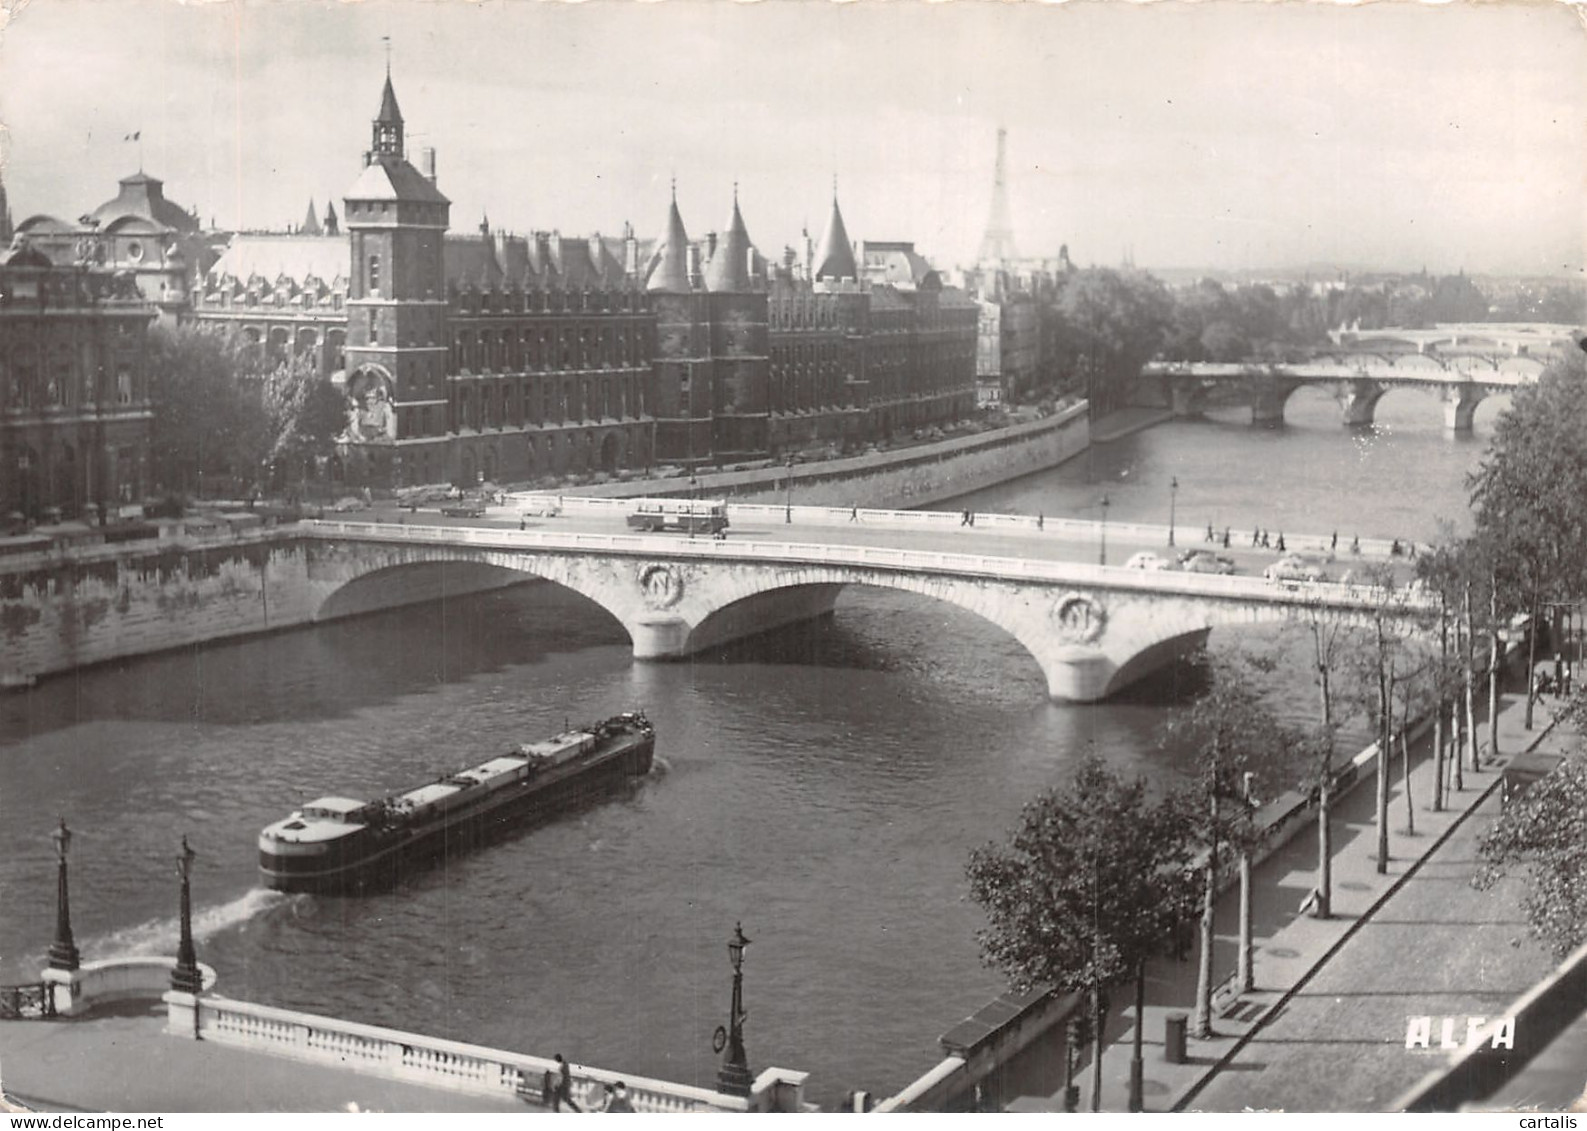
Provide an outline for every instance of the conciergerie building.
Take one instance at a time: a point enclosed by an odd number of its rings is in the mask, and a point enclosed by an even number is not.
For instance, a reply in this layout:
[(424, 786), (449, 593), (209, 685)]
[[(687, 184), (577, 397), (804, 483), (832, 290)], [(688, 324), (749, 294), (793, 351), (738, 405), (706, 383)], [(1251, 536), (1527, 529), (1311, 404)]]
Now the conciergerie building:
[[(548, 475), (646, 469), (662, 463), (694, 468), (785, 458), (805, 448), (853, 447), (968, 417), (974, 412), (978, 307), (969, 295), (951, 286), (907, 243), (851, 243), (835, 195), (824, 235), (769, 261), (752, 243), (736, 193), (725, 229), (691, 241), (673, 195), (659, 237), (567, 237), (555, 232), (451, 231), (450, 202), (438, 182), (434, 149), (409, 163), (402, 112), (388, 73), (361, 173), (345, 194), (339, 225), (333, 205), (288, 232), (199, 234), (195, 216), (164, 200), (160, 182), (141, 173), (121, 186), (163, 231), (141, 233), (140, 289), (162, 316), (234, 325), (273, 354), (308, 353), (347, 394), (349, 415), (335, 470), (350, 483), (376, 486), (525, 481)], [(42, 222), (26, 226), (52, 260), (76, 245), (80, 233)]]
[[(519, 481), (568, 472), (641, 470), (660, 464), (700, 467), (781, 458), (806, 447), (859, 444), (967, 416), (974, 411), (977, 308), (967, 294), (948, 286), (908, 244), (851, 245), (835, 198), (825, 238), (772, 264), (754, 247), (735, 195), (726, 231), (691, 241), (673, 198), (659, 238), (511, 234), (480, 223), (476, 232), (454, 233), (433, 150), (425, 149), (418, 169), (407, 158), (404, 118), (388, 74), (361, 176), (345, 194), (341, 236), (306, 232), (276, 237), (268, 257), (264, 237), (238, 237), (197, 289), (196, 318), (241, 321), (268, 348), (314, 350), (347, 391), (351, 413), (343, 462), (349, 480), (394, 486), (444, 482)], [(347, 244), (345, 275), (325, 265), (328, 239)]]

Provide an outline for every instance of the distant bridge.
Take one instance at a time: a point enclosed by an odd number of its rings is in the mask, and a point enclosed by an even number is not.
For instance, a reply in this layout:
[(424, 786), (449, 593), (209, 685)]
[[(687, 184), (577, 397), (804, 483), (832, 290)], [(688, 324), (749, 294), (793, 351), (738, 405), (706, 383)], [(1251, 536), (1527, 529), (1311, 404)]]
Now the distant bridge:
[(1152, 363), (1145, 367), (1142, 376), (1159, 380), (1176, 415), (1196, 415), (1206, 410), (1212, 393), (1226, 396), (1231, 389), (1251, 405), (1253, 424), (1282, 423), (1287, 399), (1303, 386), (1321, 387), (1339, 403), (1344, 425), (1353, 426), (1372, 425), (1379, 400), (1390, 391), (1402, 388), (1420, 389), (1442, 402), (1446, 427), (1455, 432), (1471, 431), (1474, 412), (1483, 399), (1535, 382), (1546, 361), (1524, 353), (1498, 358), (1442, 357), (1434, 354), (1360, 355), (1351, 360), (1272, 364), (1248, 363)]
[[(509, 570), (555, 582), (587, 597), (612, 614), (629, 634), (637, 660), (668, 659), (831, 612), (844, 585), (868, 585), (930, 596), (976, 613), (1018, 639), (1042, 668), (1053, 699), (1098, 701), (1202, 644), (1212, 627), (1312, 617), (1368, 626), (1385, 603), (1387, 595), (1374, 587), (1331, 583), (1271, 583), (1259, 578), (1129, 569), (1031, 557), (995, 556), (822, 542), (819, 530), (800, 530), (801, 541), (691, 539), (667, 535), (404, 525), (324, 521), (304, 524), (296, 532), (307, 539), (307, 578), (316, 602), (315, 620), (330, 619), (363, 608), (389, 606), (385, 590), (403, 586), (403, 573), (413, 567)], [(1392, 617), (1423, 617), (1435, 609), (1424, 597), (1402, 592), (1386, 604)]]

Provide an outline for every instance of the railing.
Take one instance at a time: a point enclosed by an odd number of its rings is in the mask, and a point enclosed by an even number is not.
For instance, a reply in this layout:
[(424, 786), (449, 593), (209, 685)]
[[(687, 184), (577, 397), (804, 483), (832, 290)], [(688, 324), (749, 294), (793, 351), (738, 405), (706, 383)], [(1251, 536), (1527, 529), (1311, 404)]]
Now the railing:
[(0, 1019), (47, 1019), (56, 1016), (53, 994), (49, 985), (44, 983), (17, 985), (0, 985)]
[(1151, 363), (1142, 372), (1148, 376), (1187, 376), (1214, 378), (1272, 375), (1302, 379), (1369, 379), (1399, 382), (1407, 381), (1435, 384), (1472, 384), (1510, 386), (1535, 383), (1536, 375), (1502, 371), (1496, 367), (1477, 367), (1426, 368), (1429, 358), (1419, 354), (1406, 356), (1420, 359), (1417, 367), (1402, 367), (1391, 364), (1278, 363), (1274, 364), (1206, 363)]
[(696, 539), (665, 535), (512, 530), (476, 527), (435, 527), (321, 520), (304, 523), (304, 532), (310, 536), (439, 545), (468, 545), (482, 548), (596, 552), (635, 556), (854, 566), (1099, 586), (1111, 589), (1359, 610), (1375, 610), (1386, 605), (1392, 615), (1428, 614), (1439, 607), (1430, 596), (1402, 590), (1389, 597), (1376, 587), (1330, 582), (1270, 582), (1256, 577), (1131, 569), (1080, 563), (838, 544)]
[[(166, 1000), (192, 1001), (198, 1012), (196, 1035), (202, 1039), (305, 1060), (329, 1063), (354, 1071), (480, 1095), (511, 1099), (522, 1095), (539, 1096), (544, 1075), (561, 1067), (549, 1059), (224, 998), (170, 994)], [(757, 1096), (748, 1099), (729, 1096), (712, 1090), (574, 1064), (572, 1068), (572, 1097), (585, 1109), (598, 1104), (607, 1083), (624, 1082), (635, 1109), (642, 1112), (752, 1111), (764, 1107), (785, 1077), (801, 1085), (804, 1074), (769, 1068), (756, 1083)]]

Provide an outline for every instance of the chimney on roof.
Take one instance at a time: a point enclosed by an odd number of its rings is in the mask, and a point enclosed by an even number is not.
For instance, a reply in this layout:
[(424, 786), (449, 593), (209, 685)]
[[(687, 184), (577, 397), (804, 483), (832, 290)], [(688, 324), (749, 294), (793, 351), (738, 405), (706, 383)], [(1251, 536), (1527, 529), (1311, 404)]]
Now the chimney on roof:
[(707, 233), (705, 238), (706, 244), (705, 254), (704, 258), (708, 261), (714, 257), (717, 244), (717, 234), (714, 230)]
[(624, 245), (624, 270), (626, 275), (631, 278), (637, 277), (639, 273), (638, 254), (638, 242), (631, 225), (625, 222)]
[(698, 289), (701, 285), (701, 265), (700, 246), (695, 243), (689, 243), (687, 250), (687, 271), (689, 284), (692, 289)]
[(424, 146), (421, 151), (422, 173), (431, 184), (435, 185), (437, 180), (436, 151), (433, 146)]

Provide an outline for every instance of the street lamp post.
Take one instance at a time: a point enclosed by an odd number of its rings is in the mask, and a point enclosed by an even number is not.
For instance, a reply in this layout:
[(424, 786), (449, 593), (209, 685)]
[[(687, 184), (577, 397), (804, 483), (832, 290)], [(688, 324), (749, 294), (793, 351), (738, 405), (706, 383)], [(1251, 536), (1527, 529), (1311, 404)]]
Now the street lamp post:
[(183, 835), (181, 852), (177, 858), (177, 868), (180, 879), (180, 938), (176, 964), (172, 971), (170, 982), (172, 990), (188, 993), (198, 993), (202, 988), (202, 976), (198, 968), (192, 933), (190, 885), (191, 866), (196, 855)]
[(1106, 530), (1108, 509), (1110, 505), (1110, 499), (1104, 492), (1099, 504), (1101, 512), (1099, 564), (1105, 566), (1107, 562), (1106, 547)]
[(1170, 481), (1170, 521), (1167, 544), (1171, 547), (1175, 546), (1176, 506), (1177, 491), (1179, 486), (1176, 475)]
[(747, 1018), (742, 1001), (742, 968), (744, 952), (750, 941), (743, 933), (739, 922), (727, 944), (733, 971), (732, 999), (729, 1025), (726, 1031), (719, 1027), (717, 1031), (717, 1050), (727, 1047), (723, 1063), (719, 1069), (717, 1090), (723, 1094), (744, 1097), (750, 1096), (752, 1081), (743, 1042), (743, 1024)]
[(68, 878), (68, 855), (72, 835), (62, 816), (56, 829), (50, 835), (55, 845), (58, 861), (57, 906), (57, 921), (55, 937), (48, 951), (49, 968), (70, 971), (78, 969), (80, 964), (80, 954), (74, 942), (70, 921)]
[(792, 456), (788, 455), (785, 460), (785, 524), (791, 524), (791, 496), (793, 461)]

